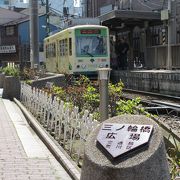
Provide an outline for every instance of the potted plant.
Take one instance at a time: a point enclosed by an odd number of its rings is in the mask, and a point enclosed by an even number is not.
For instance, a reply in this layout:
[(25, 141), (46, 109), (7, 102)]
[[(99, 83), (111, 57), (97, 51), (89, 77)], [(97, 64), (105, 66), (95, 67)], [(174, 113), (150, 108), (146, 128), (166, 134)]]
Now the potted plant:
[(3, 72), (2, 67), (0, 67), (0, 88), (3, 88), (4, 78), (5, 76)]
[(3, 67), (2, 72), (3, 72), (5, 76), (4, 78), (3, 89), (3, 93), (2, 97), (5, 98), (12, 100), (14, 97), (18, 99), (20, 98), (20, 86), (19, 69), (17, 68), (12, 66), (8, 66), (4, 68)]

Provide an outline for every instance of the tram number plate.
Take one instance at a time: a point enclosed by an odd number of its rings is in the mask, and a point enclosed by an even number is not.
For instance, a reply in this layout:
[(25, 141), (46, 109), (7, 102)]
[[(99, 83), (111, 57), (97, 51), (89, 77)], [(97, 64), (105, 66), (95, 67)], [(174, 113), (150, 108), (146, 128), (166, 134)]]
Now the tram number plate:
[(91, 65), (87, 66), (90, 68), (97, 68), (97, 64), (93, 64)]

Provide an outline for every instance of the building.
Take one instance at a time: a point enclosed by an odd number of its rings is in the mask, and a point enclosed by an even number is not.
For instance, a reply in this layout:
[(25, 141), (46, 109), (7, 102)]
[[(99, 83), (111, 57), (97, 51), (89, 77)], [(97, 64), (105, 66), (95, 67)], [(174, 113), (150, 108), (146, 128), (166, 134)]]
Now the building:
[(14, 21), (18, 19), (21, 20), (27, 17), (26, 16), (26, 15), (9, 10), (8, 9), (0, 8), (0, 17), (7, 17), (5, 18), (0, 18), (0, 64), (5, 63), (3, 62), (15, 61), (13, 62), (17, 61), (19, 52), (18, 44), (19, 44), (18, 34), (18, 30), (17, 25), (7, 26), (3, 26), (7, 23)]
[[(18, 64), (20, 63), (27, 64), (30, 60), (30, 40), (29, 19), (29, 9), (24, 10), (20, 13), (15, 12), (11, 10), (0, 8), (0, 13), (1, 17), (9, 17), (7, 18), (0, 19), (0, 50), (0, 64), (5, 65), (9, 62), (14, 62)], [(46, 25), (46, 13), (44, 13), (44, 11), (45, 7), (40, 7), (39, 12), (39, 51), (43, 53), (43, 40), (46, 36), (47, 35), (46, 28), (43, 27)], [(54, 19), (54, 24), (58, 23), (59, 16), (55, 16), (55, 13), (52, 13), (52, 19)], [(50, 27), (51, 31), (57, 30), (57, 29), (56, 25), (50, 24)]]
[(7, 9), (13, 7), (23, 8), (27, 8), (28, 6), (27, 0), (0, 0), (0, 7), (7, 8)]
[[(180, 0), (173, 1), (169, 1), (171, 4), (170, 15), (168, 19), (169, 14), (167, 10), (168, 8), (168, 0), (159, 1), (155, 0), (114, 0), (113, 1), (109, 0), (83, 0), (83, 6), (86, 17), (99, 17), (101, 24), (109, 27), (110, 31), (110, 35), (117, 39), (117, 37), (125, 36), (128, 41), (130, 45), (129, 58), (129, 67), (133, 68), (134, 64), (141, 64), (145, 68), (151, 69), (154, 68), (163, 68), (163, 69), (167, 68), (168, 61), (166, 57), (168, 56), (167, 45), (168, 47), (168, 36), (170, 37), (169, 42), (171, 45), (172, 57), (171, 68), (180, 68), (180, 63), (178, 59), (179, 48), (180, 38)], [(170, 24), (167, 24), (169, 19)], [(169, 35), (167, 34), (169, 29)]]

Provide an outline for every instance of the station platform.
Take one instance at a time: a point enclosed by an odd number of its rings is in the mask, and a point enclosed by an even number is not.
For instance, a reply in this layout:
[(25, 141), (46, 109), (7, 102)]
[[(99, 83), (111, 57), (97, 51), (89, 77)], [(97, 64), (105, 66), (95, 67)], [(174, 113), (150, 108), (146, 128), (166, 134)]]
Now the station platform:
[(124, 88), (136, 90), (146, 91), (151, 92), (169, 95), (176, 96), (180, 96), (180, 85), (179, 87), (180, 79), (180, 70), (148, 70), (139, 69), (135, 70), (112, 70), (111, 73), (111, 80), (114, 82), (118, 82), (121, 80), (124, 84)]
[(28, 124), (24, 116), (19, 108), (14, 102), (4, 99), (0, 98), (0, 179), (3, 180), (54, 180), (58, 179), (59, 180), (70, 180), (72, 179), (43, 143)]

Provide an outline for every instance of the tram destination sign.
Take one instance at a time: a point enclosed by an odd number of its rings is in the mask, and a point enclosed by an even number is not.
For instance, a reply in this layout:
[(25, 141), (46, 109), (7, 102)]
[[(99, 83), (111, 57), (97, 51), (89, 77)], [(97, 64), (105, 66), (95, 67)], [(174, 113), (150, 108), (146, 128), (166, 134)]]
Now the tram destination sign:
[(101, 30), (99, 29), (84, 29), (80, 30), (80, 33), (83, 34), (100, 34), (101, 32)]
[(101, 128), (99, 132), (97, 137), (97, 141), (108, 151), (113, 158), (115, 158), (134, 149), (139, 147), (144, 144), (147, 144), (149, 141), (153, 128), (153, 126), (151, 125), (128, 124), (104, 123)]

